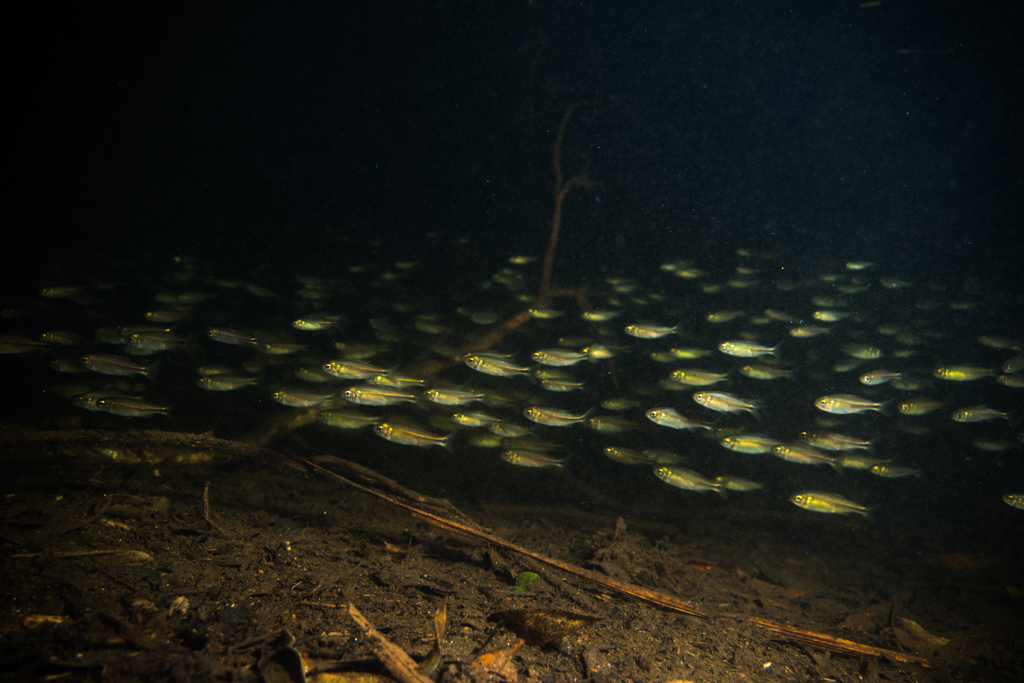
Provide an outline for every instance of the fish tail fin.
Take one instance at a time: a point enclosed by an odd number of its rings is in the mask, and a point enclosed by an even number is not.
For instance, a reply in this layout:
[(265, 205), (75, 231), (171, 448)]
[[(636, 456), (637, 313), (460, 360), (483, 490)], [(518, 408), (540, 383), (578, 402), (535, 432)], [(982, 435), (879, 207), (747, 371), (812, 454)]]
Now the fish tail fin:
[(891, 399), (880, 404), (876, 410), (887, 417), (892, 417), (892, 412), (890, 408), (891, 404), (895, 401), (895, 399)]
[(148, 365), (140, 374), (153, 383), (156, 383), (157, 379), (157, 372), (162, 360), (162, 358)]

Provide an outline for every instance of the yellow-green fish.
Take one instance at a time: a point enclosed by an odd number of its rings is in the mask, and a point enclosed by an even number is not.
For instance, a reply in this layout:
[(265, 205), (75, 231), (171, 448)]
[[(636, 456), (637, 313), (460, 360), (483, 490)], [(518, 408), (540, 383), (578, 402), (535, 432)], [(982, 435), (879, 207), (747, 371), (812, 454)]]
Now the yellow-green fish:
[(153, 363), (146, 366), (140, 365), (125, 357), (112, 354), (87, 354), (80, 359), (83, 365), (93, 371), (101, 374), (128, 377), (138, 374), (152, 381), (156, 382), (156, 372), (159, 361)]
[(523, 415), (533, 422), (548, 426), (567, 427), (576, 424), (582, 423), (593, 415), (597, 408), (592, 408), (582, 415), (575, 415), (561, 410), (537, 406), (532, 406), (523, 410)]
[(1004, 502), (1012, 507), (1019, 509), (1024, 510), (1024, 493), (1011, 493), (1003, 495), (1002, 499)]
[(380, 423), (382, 418), (375, 416), (365, 414), (355, 410), (332, 409), (323, 411), (318, 414), (317, 419), (322, 423), (330, 427), (351, 430), (359, 429)]
[(720, 412), (748, 412), (760, 419), (758, 402), (741, 398), (735, 395), (723, 392), (696, 392), (692, 397), (695, 402), (709, 409)]
[(779, 444), (779, 440), (764, 436), (752, 434), (737, 434), (724, 437), (718, 441), (723, 447), (736, 452), (748, 454), (761, 454), (771, 452), (773, 448)]
[(628, 335), (638, 338), (647, 339), (654, 339), (664, 337), (673, 334), (679, 334), (680, 330), (678, 325), (674, 327), (662, 327), (650, 325), (636, 324), (632, 324), (625, 327), (624, 330)]
[(402, 445), (410, 445), (425, 448), (439, 446), (452, 452), (452, 445), (451, 441), (454, 436), (455, 432), (450, 433), (442, 438), (419, 428), (392, 423), (384, 422), (374, 426), (374, 432), (379, 436), (394, 443)]
[(874, 386), (887, 383), (902, 377), (902, 373), (883, 370), (874, 370), (860, 376), (859, 381), (863, 384), (869, 386)]
[(758, 357), (775, 354), (779, 346), (770, 347), (750, 342), (735, 340), (731, 340), (720, 343), (718, 348), (721, 352), (731, 356), (745, 358)]
[(870, 411), (875, 411), (887, 415), (887, 407), (889, 402), (873, 402), (857, 396), (848, 394), (837, 394), (817, 398), (814, 405), (819, 409), (826, 412), (843, 415), (864, 413)]
[(898, 407), (899, 412), (904, 415), (911, 416), (918, 416), (925, 415), (941, 408), (943, 404), (939, 401), (924, 397), (922, 397), (901, 402)]
[(727, 490), (734, 491), (748, 492), (763, 489), (763, 484), (742, 478), (730, 476), (719, 476), (714, 478), (713, 483)]
[(103, 412), (126, 417), (150, 417), (156, 415), (170, 416), (170, 407), (150, 403), (136, 397), (124, 396), (111, 396), (99, 398), (95, 401), (95, 409)]
[(1002, 418), (1009, 422), (1011, 421), (1007, 413), (995, 410), (985, 405), (978, 405), (965, 408), (958, 410), (951, 415), (951, 419), (958, 422), (979, 422)]
[(887, 462), (875, 464), (870, 468), (870, 472), (878, 477), (889, 478), (920, 477), (924, 474), (919, 470), (913, 468), (893, 465)]
[(835, 457), (822, 452), (810, 446), (799, 444), (777, 444), (771, 450), (772, 454), (786, 461), (801, 464), (818, 465), (827, 464), (839, 471), (839, 460)]
[(520, 450), (507, 450), (502, 453), (501, 457), (504, 461), (516, 466), (535, 468), (564, 468), (565, 464), (565, 459), (553, 457), (541, 452), (522, 449)]
[(698, 420), (695, 420), (681, 414), (673, 408), (664, 407), (651, 409), (645, 412), (647, 418), (656, 424), (674, 429), (682, 429), (686, 430), (697, 429), (710, 429), (710, 426)]
[(328, 361), (321, 368), (331, 376), (343, 379), (367, 379), (378, 375), (387, 374), (387, 370), (372, 364), (356, 360), (342, 359)]
[(497, 357), (485, 354), (468, 354), (464, 357), (463, 361), (467, 366), (481, 373), (501, 377), (509, 377), (517, 375), (529, 376), (530, 368), (517, 366), (502, 358)]
[(394, 388), (377, 386), (369, 384), (351, 386), (341, 394), (344, 399), (360, 405), (371, 405), (376, 406), (393, 405), (404, 402), (415, 402), (418, 398), (414, 395)]
[(869, 511), (866, 507), (853, 502), (837, 494), (812, 491), (808, 491), (795, 494), (790, 498), (791, 502), (798, 506), (815, 512), (839, 514), (859, 514), (865, 517), (869, 517)]
[(846, 355), (863, 360), (873, 360), (881, 357), (883, 353), (881, 349), (869, 345), (855, 344), (842, 346), (842, 350)]
[(874, 446), (874, 440), (866, 441), (842, 434), (831, 432), (817, 432), (803, 431), (800, 436), (801, 440), (814, 447), (832, 451), (873, 450)]
[(673, 372), (670, 376), (671, 380), (677, 383), (690, 386), (708, 386), (727, 380), (729, 373), (717, 373), (699, 370), (685, 370), (681, 369)]
[(972, 381), (996, 374), (990, 369), (981, 367), (965, 365), (954, 365), (936, 368), (933, 374), (937, 378), (949, 381)]
[(763, 365), (746, 365), (739, 368), (740, 374), (755, 380), (769, 381), (792, 377), (794, 371)]
[(679, 467), (663, 466), (655, 469), (655, 475), (664, 482), (681, 489), (704, 493), (708, 491), (713, 491), (726, 498), (725, 487), (718, 483), (711, 481), (699, 474), (690, 470)]
[(561, 367), (570, 366), (582, 361), (588, 359), (588, 353), (571, 351), (566, 349), (543, 349), (532, 354), (532, 359), (538, 363), (548, 366)]

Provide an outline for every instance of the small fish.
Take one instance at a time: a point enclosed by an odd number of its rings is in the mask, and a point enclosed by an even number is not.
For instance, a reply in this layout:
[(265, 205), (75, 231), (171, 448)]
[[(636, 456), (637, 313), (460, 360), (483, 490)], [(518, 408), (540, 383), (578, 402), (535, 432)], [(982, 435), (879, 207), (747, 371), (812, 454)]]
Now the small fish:
[(770, 381), (792, 377), (794, 371), (763, 365), (747, 365), (739, 368), (739, 373), (754, 380)]
[(837, 494), (808, 491), (795, 494), (790, 498), (791, 502), (800, 507), (815, 512), (841, 514), (859, 514), (865, 517), (869, 516), (868, 508), (853, 502)]
[(889, 401), (878, 403), (850, 394), (837, 394), (817, 398), (814, 406), (823, 411), (838, 415), (856, 414), (873, 411), (886, 414)]
[(484, 427), (499, 422), (501, 419), (481, 412), (467, 412), (465, 413), (456, 413), (451, 416), (452, 421), (461, 426), (473, 428), (480, 427)]
[(867, 441), (860, 440), (843, 434), (831, 432), (815, 432), (803, 431), (800, 436), (801, 440), (814, 447), (832, 451), (843, 451), (862, 450), (873, 451), (875, 440)]
[(434, 387), (424, 392), (424, 397), (430, 402), (441, 405), (456, 406), (465, 406), (475, 402), (486, 400), (486, 394), (479, 393), (455, 389)]
[(730, 476), (719, 476), (714, 478), (713, 482), (724, 489), (731, 491), (735, 491), (746, 492), (759, 490), (763, 488), (763, 484), (742, 478)]
[(322, 393), (312, 392), (299, 389), (282, 389), (272, 393), (273, 400), (283, 405), (291, 407), (314, 407), (324, 404), (335, 396), (334, 392)]
[(332, 409), (319, 412), (317, 417), (318, 421), (330, 427), (351, 430), (359, 429), (380, 423), (382, 418), (375, 416), (365, 414), (354, 410)]
[(577, 352), (564, 349), (543, 349), (532, 354), (532, 359), (538, 363), (548, 366), (559, 367), (563, 367), (570, 366), (588, 359), (588, 352)]
[(628, 347), (615, 347), (599, 344), (591, 344), (582, 350), (587, 356), (588, 361), (595, 363), (601, 360), (609, 359), (615, 356), (622, 351), (628, 350)]
[(437, 436), (419, 428), (384, 422), (374, 426), (374, 432), (379, 436), (394, 443), (402, 445), (409, 445), (424, 448), (439, 446), (451, 452), (453, 447), (451, 442), (455, 432), (450, 433), (443, 437)]
[(882, 357), (883, 353), (881, 349), (869, 345), (855, 344), (842, 346), (842, 352), (853, 358), (864, 360), (873, 360)]
[(565, 468), (565, 459), (553, 457), (541, 452), (523, 449), (519, 450), (507, 450), (502, 453), (501, 459), (510, 464), (523, 467), (538, 468)]
[(393, 405), (404, 402), (415, 402), (417, 397), (397, 389), (386, 387), (380, 387), (369, 384), (351, 386), (343, 392), (342, 397), (346, 400), (361, 405), (371, 405), (376, 406)]
[(1024, 375), (1015, 375), (1004, 374), (999, 376), (995, 379), (998, 383), (1009, 388), (1019, 389), (1024, 388)]
[(648, 419), (656, 424), (673, 429), (693, 430), (691, 429), (710, 429), (710, 426), (698, 420), (695, 420), (681, 414), (673, 408), (664, 407), (647, 410), (645, 414)]
[(529, 376), (530, 368), (517, 366), (503, 359), (489, 355), (481, 354), (467, 354), (463, 359), (464, 364), (473, 369), (484, 374), (502, 377), (509, 377), (517, 375)]
[(622, 411), (637, 407), (641, 404), (638, 401), (624, 397), (614, 397), (604, 400), (600, 405), (601, 408), (612, 411)]
[(859, 271), (864, 270), (870, 268), (874, 265), (874, 262), (864, 261), (850, 261), (845, 264), (845, 266), (848, 270), (855, 271)]
[(732, 394), (721, 392), (696, 392), (692, 397), (695, 402), (709, 409), (720, 412), (747, 412), (760, 419), (758, 402), (741, 398)]
[(111, 354), (89, 354), (80, 359), (84, 366), (97, 373), (108, 375), (129, 377), (138, 374), (154, 382), (156, 381), (156, 372), (159, 361), (145, 366), (140, 365), (125, 357)]
[(790, 336), (797, 338), (811, 338), (830, 333), (830, 328), (815, 326), (798, 326), (789, 329)]
[(759, 435), (751, 434), (737, 434), (724, 437), (718, 441), (723, 447), (736, 452), (748, 454), (761, 454), (771, 452), (773, 448), (779, 444), (778, 440)]
[(987, 335), (977, 337), (978, 342), (987, 347), (995, 349), (1021, 351), (1024, 346), (1024, 341), (1015, 338)]
[(150, 403), (136, 397), (122, 396), (110, 396), (96, 399), (95, 404), (95, 409), (103, 412), (126, 417), (150, 417), (156, 415), (169, 416), (170, 408)]
[(575, 415), (561, 410), (537, 406), (533, 406), (527, 408), (522, 411), (523, 415), (533, 422), (548, 426), (566, 427), (582, 423), (593, 415), (597, 408), (592, 408), (582, 415)]
[(294, 320), (290, 325), (295, 329), (306, 331), (320, 331), (331, 328), (338, 328), (343, 317), (341, 314), (319, 313)]
[(540, 386), (546, 390), (556, 392), (565, 392), (577, 390), (581, 390), (584, 385), (582, 382), (574, 382), (562, 379), (546, 378), (539, 381)]
[(655, 476), (667, 483), (678, 488), (703, 493), (709, 491), (714, 491), (724, 498), (726, 497), (725, 488), (719, 483), (714, 482), (693, 471), (679, 467), (664, 466), (654, 469)]
[(879, 477), (888, 478), (922, 477), (923, 473), (919, 470), (912, 468), (892, 465), (886, 462), (873, 465), (870, 469), (871, 473)]
[(1020, 355), (1009, 358), (1001, 366), (1002, 371), (1008, 374), (1012, 374), (1017, 373), (1024, 369), (1024, 356), (1018, 356)]
[(233, 345), (252, 346), (256, 345), (256, 337), (239, 331), (227, 328), (213, 328), (208, 331), (208, 336), (215, 341), (222, 343)]
[(375, 365), (357, 360), (340, 359), (329, 361), (322, 366), (323, 371), (332, 376), (342, 379), (351, 379), (364, 380), (379, 375), (386, 375), (389, 371)]
[(726, 323), (740, 318), (746, 316), (746, 312), (735, 310), (723, 310), (711, 312), (706, 316), (706, 320), (711, 323), (718, 324)]
[(865, 453), (845, 453), (838, 458), (837, 464), (843, 469), (862, 470), (869, 470), (877, 465), (885, 465), (889, 463), (889, 460), (877, 458)]
[(674, 327), (662, 327), (650, 325), (636, 324), (631, 324), (624, 328), (625, 333), (636, 338), (647, 339), (655, 339), (664, 337), (673, 334), (680, 334), (680, 328), (678, 325)]
[(582, 314), (583, 319), (593, 322), (605, 322), (614, 318), (621, 314), (619, 311), (609, 310), (590, 310), (592, 311), (587, 311)]
[(1012, 507), (1019, 509), (1024, 510), (1024, 493), (1009, 493), (1002, 496), (1002, 501)]
[(711, 351), (697, 348), (670, 348), (669, 353), (676, 358), (682, 360), (694, 360), (711, 354)]
[(786, 461), (800, 464), (817, 465), (827, 464), (839, 471), (839, 459), (835, 457), (822, 452), (813, 447), (800, 444), (778, 444), (771, 449), (772, 454)]
[(528, 309), (528, 313), (532, 318), (545, 320), (557, 318), (564, 315), (564, 311), (561, 311), (552, 309), (532, 307)]
[(897, 379), (902, 378), (902, 373), (883, 370), (874, 370), (860, 376), (859, 381), (863, 384), (869, 386), (874, 386), (887, 383)]
[(647, 465), (651, 464), (651, 459), (645, 454), (631, 449), (612, 446), (608, 446), (603, 449), (603, 453), (609, 458), (622, 464), (633, 465)]
[(697, 370), (685, 370), (681, 369), (673, 372), (670, 377), (673, 382), (690, 386), (709, 386), (727, 380), (729, 373), (719, 373)]
[(154, 330), (150, 331), (141, 331), (125, 335), (125, 343), (134, 348), (150, 351), (158, 351), (175, 349), (179, 347), (184, 343), (184, 339), (167, 330)]
[(258, 379), (250, 376), (227, 374), (216, 374), (202, 377), (197, 380), (196, 384), (201, 388), (208, 391), (233, 391), (248, 386), (252, 386), (258, 383)]
[(586, 422), (586, 426), (591, 429), (600, 433), (622, 433), (638, 428), (636, 423), (617, 416), (595, 416), (589, 418)]
[(770, 347), (750, 342), (732, 340), (720, 343), (718, 348), (721, 352), (731, 356), (745, 358), (758, 357), (775, 354), (779, 346)]
[(308, 347), (304, 344), (269, 340), (263, 340), (257, 339), (256, 347), (264, 354), (277, 356), (284, 355), (288, 355), (302, 351)]
[(849, 317), (850, 313), (839, 311), (822, 309), (814, 312), (813, 315), (814, 319), (823, 322), (837, 322)]
[(494, 434), (505, 438), (516, 439), (532, 434), (535, 428), (527, 427), (504, 421), (500, 421), (489, 425), (488, 424), (487, 429)]
[(933, 371), (933, 375), (938, 378), (949, 381), (972, 381), (996, 374), (991, 369), (965, 365), (941, 366)]
[(943, 403), (933, 399), (923, 397), (909, 400), (900, 403), (898, 409), (901, 414), (909, 416), (922, 416), (941, 408)]
[(951, 415), (952, 420), (965, 423), (970, 422), (981, 422), (1001, 418), (1011, 422), (1010, 418), (1006, 412), (1001, 412), (984, 405), (978, 405), (965, 408), (958, 410)]

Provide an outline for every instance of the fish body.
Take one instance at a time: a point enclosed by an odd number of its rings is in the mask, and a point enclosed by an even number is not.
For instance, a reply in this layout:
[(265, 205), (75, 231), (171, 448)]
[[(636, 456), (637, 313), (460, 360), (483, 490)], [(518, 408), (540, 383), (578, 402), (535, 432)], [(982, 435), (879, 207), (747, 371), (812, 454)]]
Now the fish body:
[(590, 310), (592, 311), (587, 311), (582, 314), (583, 319), (593, 322), (604, 322), (618, 316), (621, 312), (613, 310)]
[(81, 358), (81, 362), (84, 366), (97, 373), (108, 375), (128, 377), (139, 375), (145, 377), (151, 381), (155, 381), (156, 371), (159, 361), (145, 366), (136, 363), (128, 358), (111, 354), (89, 354)]
[(894, 380), (902, 378), (902, 373), (883, 370), (874, 370), (860, 376), (859, 381), (863, 384), (869, 386), (874, 386), (888, 383)]
[(561, 410), (537, 406), (533, 406), (527, 408), (522, 411), (523, 415), (533, 422), (543, 425), (548, 426), (566, 427), (582, 423), (593, 415), (596, 409), (595, 407), (585, 413), (580, 415), (575, 415)]
[(509, 377), (518, 375), (529, 376), (530, 368), (517, 366), (510, 362), (504, 359), (484, 354), (468, 354), (464, 357), (463, 361), (467, 366), (481, 373), (501, 377)]
[(958, 410), (951, 415), (951, 419), (958, 422), (980, 422), (998, 419), (1004, 419), (1010, 422), (1010, 418), (1006, 412), (1002, 412), (991, 408), (985, 405), (978, 405), (965, 408)]
[(719, 476), (714, 478), (713, 483), (729, 491), (735, 491), (746, 492), (759, 490), (763, 488), (763, 484), (738, 477), (728, 476)]
[(451, 452), (454, 432), (442, 437), (435, 435), (416, 427), (402, 425), (394, 423), (382, 422), (374, 427), (374, 432), (379, 436), (387, 440), (400, 445), (409, 445), (424, 448), (439, 446)]
[(888, 402), (873, 402), (857, 396), (848, 394), (837, 394), (820, 397), (815, 402), (815, 406), (822, 411), (840, 415), (857, 414), (874, 411), (886, 414)]
[(1024, 493), (1007, 493), (1002, 498), (1003, 502), (1017, 509), (1024, 510)]
[(881, 349), (869, 345), (857, 344), (852, 344), (843, 346), (842, 351), (850, 357), (862, 360), (873, 360), (882, 357), (883, 353)]
[(219, 392), (236, 390), (248, 386), (252, 386), (258, 383), (258, 379), (250, 376), (227, 374), (216, 374), (202, 377), (197, 380), (196, 384), (201, 388), (208, 391), (217, 391)]
[(588, 359), (588, 352), (577, 352), (564, 349), (556, 349), (543, 349), (532, 354), (532, 359), (536, 362), (546, 366), (561, 367), (570, 366)]
[(798, 326), (789, 329), (790, 336), (797, 338), (811, 338), (830, 333), (830, 328), (817, 326)]
[(456, 413), (451, 416), (452, 421), (461, 426), (473, 428), (480, 427), (484, 427), (501, 421), (499, 418), (480, 412), (469, 412), (461, 413)]
[(609, 458), (622, 464), (633, 465), (646, 465), (651, 464), (651, 459), (643, 453), (631, 449), (612, 446), (608, 446), (603, 449), (603, 453)]
[(407, 402), (415, 402), (418, 398), (414, 395), (391, 387), (380, 387), (369, 384), (351, 386), (343, 392), (342, 397), (346, 400), (361, 405), (384, 406)]
[(208, 331), (208, 336), (215, 341), (231, 345), (252, 346), (256, 345), (256, 338), (249, 334), (228, 328), (213, 328)]
[(990, 369), (981, 367), (965, 365), (953, 365), (936, 368), (933, 374), (936, 377), (948, 381), (973, 381), (996, 374)]
[(323, 371), (334, 377), (342, 379), (349, 379), (364, 380), (379, 375), (386, 375), (388, 371), (375, 365), (357, 360), (340, 359), (327, 362), (322, 367)]
[(750, 342), (733, 340), (720, 343), (718, 347), (721, 352), (731, 356), (744, 358), (759, 357), (770, 355), (775, 355), (779, 345), (770, 347)]
[(290, 324), (295, 329), (306, 331), (321, 331), (326, 329), (339, 327), (343, 316), (341, 314), (319, 313), (297, 319)]
[(353, 410), (332, 409), (319, 412), (317, 417), (318, 421), (330, 427), (350, 430), (359, 429), (380, 423), (382, 418), (375, 416), (369, 415)]
[(456, 389), (435, 387), (424, 392), (424, 397), (430, 402), (441, 405), (456, 406), (465, 406), (475, 402), (482, 401), (486, 398), (486, 394), (484, 394)]
[(672, 408), (665, 407), (661, 408), (656, 408), (646, 411), (645, 415), (648, 419), (656, 424), (666, 427), (674, 429), (690, 430), (695, 429), (711, 429), (708, 425), (702, 422), (690, 418), (680, 413)]
[(135, 397), (123, 396), (110, 396), (96, 399), (95, 404), (96, 410), (125, 417), (150, 417), (156, 415), (169, 416), (171, 408), (154, 404)]
[(831, 432), (815, 432), (803, 431), (800, 436), (801, 440), (813, 447), (831, 451), (841, 451), (846, 452), (856, 450), (862, 450), (873, 451), (875, 440), (866, 441), (842, 434)]
[(300, 389), (282, 389), (272, 393), (273, 400), (285, 406), (302, 408), (319, 406), (327, 402), (335, 396), (334, 392), (313, 392)]
[(867, 518), (869, 514), (868, 508), (853, 502), (837, 494), (810, 491), (795, 494), (789, 499), (796, 505), (805, 509), (816, 512), (836, 514), (859, 514)]
[(740, 374), (755, 380), (769, 381), (786, 378), (791, 378), (794, 371), (763, 365), (746, 365), (739, 368)]
[(747, 412), (759, 418), (759, 404), (755, 401), (749, 400), (724, 392), (696, 392), (692, 397), (695, 402), (709, 409), (720, 412)]
[(903, 415), (912, 416), (922, 416), (941, 408), (943, 403), (933, 399), (922, 397), (901, 402), (898, 407), (898, 411)]
[(680, 348), (670, 348), (669, 353), (676, 358), (682, 360), (694, 360), (709, 355), (711, 351), (703, 349), (682, 347)]
[(878, 463), (872, 466), (869, 471), (873, 474), (880, 477), (888, 478), (922, 477), (923, 473), (919, 470), (914, 468), (893, 465), (887, 462), (882, 463)]
[(655, 339), (664, 337), (673, 334), (679, 334), (680, 330), (678, 325), (674, 327), (661, 327), (652, 325), (636, 324), (631, 324), (624, 328), (625, 333), (636, 338), (647, 339)]
[(827, 464), (838, 470), (839, 466), (839, 459), (809, 446), (801, 444), (777, 444), (771, 450), (772, 454), (781, 459), (798, 464), (819, 465)]
[(692, 386), (709, 386), (727, 380), (729, 373), (719, 373), (697, 370), (687, 370), (681, 369), (674, 371), (671, 375), (671, 380), (677, 383)]
[(773, 448), (779, 444), (778, 440), (763, 436), (754, 434), (737, 434), (724, 437), (718, 441), (722, 446), (736, 452), (748, 454), (761, 454), (771, 452)]
[(523, 449), (505, 450), (501, 456), (502, 460), (508, 463), (516, 466), (534, 468), (564, 468), (566, 459), (554, 457), (542, 452)]
[(703, 493), (713, 491), (726, 498), (725, 488), (719, 483), (714, 482), (693, 471), (684, 468), (672, 466), (662, 466), (655, 469), (655, 475), (664, 482), (681, 489)]

